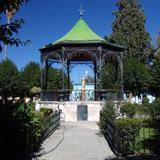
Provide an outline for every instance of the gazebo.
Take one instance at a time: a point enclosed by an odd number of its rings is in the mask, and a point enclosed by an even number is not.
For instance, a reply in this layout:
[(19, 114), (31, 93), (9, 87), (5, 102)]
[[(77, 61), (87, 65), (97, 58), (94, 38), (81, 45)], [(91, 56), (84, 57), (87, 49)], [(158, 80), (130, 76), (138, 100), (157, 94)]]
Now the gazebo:
[[(123, 52), (124, 48), (118, 45), (109, 43), (104, 39), (99, 36), (88, 26), (86, 22), (83, 18), (83, 11), (81, 8), (80, 13), (80, 18), (70, 31), (65, 35), (61, 38), (54, 42), (49, 44), (44, 47), (40, 49), (41, 55), (41, 99), (43, 101), (58, 101), (62, 100), (69, 101), (69, 90), (70, 86), (69, 82), (71, 65), (80, 63), (89, 64), (89, 63), (93, 64), (94, 76), (94, 90), (95, 88), (94, 100), (102, 100), (107, 94), (107, 90), (104, 91), (101, 85), (102, 73), (102, 68), (108, 61), (113, 60), (117, 62), (117, 80), (121, 83), (118, 92), (119, 97), (123, 100)], [(56, 91), (48, 91), (47, 88), (48, 71), (50, 63), (60, 63), (62, 72), (61, 84), (61, 89)], [(68, 81), (68, 86), (66, 90), (64, 87), (64, 73), (67, 73)]]

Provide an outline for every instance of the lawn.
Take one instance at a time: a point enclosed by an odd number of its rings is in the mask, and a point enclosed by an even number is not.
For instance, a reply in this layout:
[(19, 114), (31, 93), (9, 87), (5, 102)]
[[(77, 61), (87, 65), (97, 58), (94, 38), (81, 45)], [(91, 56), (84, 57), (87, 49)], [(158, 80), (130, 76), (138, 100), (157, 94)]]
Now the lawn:
[(139, 149), (140, 153), (150, 154), (152, 152), (150, 148), (150, 143), (153, 138), (155, 134), (155, 129), (153, 128), (142, 127), (140, 130), (139, 135), (139, 142), (140, 146)]

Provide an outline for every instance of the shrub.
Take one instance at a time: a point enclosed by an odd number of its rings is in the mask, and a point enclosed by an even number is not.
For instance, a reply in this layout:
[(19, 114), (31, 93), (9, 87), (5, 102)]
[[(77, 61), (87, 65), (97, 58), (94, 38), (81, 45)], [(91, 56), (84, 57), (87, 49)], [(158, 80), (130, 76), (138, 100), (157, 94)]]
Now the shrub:
[(34, 104), (30, 103), (27, 104), (22, 102), (16, 103), (7, 102), (5, 105), (0, 104), (0, 135), (1, 139), (0, 154), (4, 154), (4, 156), (8, 155), (9, 156), (16, 156), (18, 155), (23, 157), (27, 150), (31, 152), (34, 151), (40, 146), (40, 142), (42, 130), (42, 126), (43, 116), (41, 112), (36, 112), (34, 109)]
[(53, 109), (51, 108), (42, 108), (44, 107), (40, 108), (40, 112), (42, 112), (43, 116), (46, 117), (53, 113)]
[(118, 145), (119, 151), (122, 155), (129, 155), (134, 153), (138, 146), (138, 143), (137, 138), (139, 135), (139, 131), (141, 127), (141, 121), (137, 119), (129, 118), (125, 118), (121, 119), (117, 119), (115, 122), (115, 123), (117, 127), (117, 131), (119, 136), (117, 138)]
[(110, 121), (114, 121), (117, 116), (115, 110), (114, 106), (114, 102), (112, 101), (106, 101), (106, 102), (102, 109), (100, 113), (100, 119), (99, 126), (101, 130), (101, 132), (105, 133), (104, 132), (106, 131), (107, 122), (108, 118)]
[[(21, 134), (19, 134), (20, 147), (24, 149), (22, 150), (26, 152), (26, 148), (28, 152), (31, 152), (35, 150), (39, 147), (41, 138), (41, 136), (43, 128), (42, 124), (43, 120), (43, 116), (41, 112), (36, 112), (34, 108), (34, 104), (32, 103), (19, 103), (21, 104), (17, 104), (15, 109), (13, 112), (14, 119), (16, 124), (16, 129), (21, 132)], [(28, 144), (27, 149), (26, 147), (27, 143), (26, 145), (27, 142)]]
[(142, 104), (144, 105), (148, 105), (149, 103), (149, 99), (145, 96), (144, 98), (143, 96)]
[(150, 105), (149, 110), (149, 114), (151, 118), (151, 119), (156, 120), (156, 119), (160, 119), (160, 98), (156, 98), (154, 102)]
[(125, 115), (129, 118), (133, 118), (135, 116), (137, 107), (137, 104), (133, 104), (129, 102), (124, 102), (120, 109), (121, 114), (124, 116)]
[(146, 114), (147, 116), (148, 117), (150, 110), (151, 103), (150, 105), (149, 100), (146, 96), (144, 98), (143, 96), (142, 104), (138, 106), (140, 107), (137, 108), (137, 110), (140, 114), (142, 116), (143, 114), (143, 118)]
[[(127, 155), (134, 154), (137, 149), (138, 149), (139, 145), (138, 136), (139, 138), (139, 133), (141, 126), (141, 120), (133, 118), (128, 118), (116, 119), (117, 116), (115, 110), (115, 105), (113, 101), (107, 101), (101, 111), (99, 125), (102, 132), (104, 134), (108, 141), (112, 150), (117, 154), (118, 152), (125, 156)], [(122, 111), (129, 116), (127, 117), (133, 117), (135, 114), (136, 109), (137, 105), (136, 104), (126, 103), (128, 102), (124, 103), (122, 108), (121, 109), (121, 113)], [(118, 151), (117, 149), (118, 147)]]

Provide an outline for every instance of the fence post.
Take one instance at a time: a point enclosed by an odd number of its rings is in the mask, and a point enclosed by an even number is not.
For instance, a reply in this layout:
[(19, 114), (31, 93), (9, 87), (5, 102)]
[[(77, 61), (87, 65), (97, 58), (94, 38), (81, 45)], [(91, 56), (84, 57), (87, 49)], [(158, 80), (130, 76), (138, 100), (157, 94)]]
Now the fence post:
[(30, 126), (26, 125), (26, 156), (28, 156), (29, 150), (29, 127)]

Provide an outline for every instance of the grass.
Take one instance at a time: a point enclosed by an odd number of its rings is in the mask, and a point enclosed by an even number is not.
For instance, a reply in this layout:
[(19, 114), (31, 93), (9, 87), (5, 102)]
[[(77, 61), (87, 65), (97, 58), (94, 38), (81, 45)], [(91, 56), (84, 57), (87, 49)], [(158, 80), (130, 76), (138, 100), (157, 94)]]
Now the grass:
[(143, 127), (140, 129), (140, 132), (139, 136), (140, 140), (144, 140), (142, 139), (146, 138), (144, 139), (152, 137), (155, 135), (154, 132), (154, 128), (147, 128)]
[(139, 149), (140, 153), (150, 154), (152, 152), (149, 146), (151, 144), (147, 143), (154, 137), (155, 133), (155, 129), (153, 128), (142, 127), (140, 130), (139, 136), (140, 148)]

